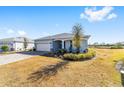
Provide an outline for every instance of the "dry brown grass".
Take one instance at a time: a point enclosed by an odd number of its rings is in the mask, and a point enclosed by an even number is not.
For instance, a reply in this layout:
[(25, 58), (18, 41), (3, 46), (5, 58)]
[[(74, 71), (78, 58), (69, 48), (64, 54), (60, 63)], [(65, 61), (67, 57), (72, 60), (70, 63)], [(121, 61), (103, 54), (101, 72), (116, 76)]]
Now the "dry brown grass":
[(33, 82), (30, 80), (26, 78), (29, 78), (31, 74), (39, 70), (40, 67), (41, 71), (43, 67), (47, 67), (46, 66), (55, 64), (61, 61), (60, 59), (53, 58), (40, 56), (34, 57), (29, 59), (14, 63), (1, 66), (0, 67), (0, 86), (58, 86), (81, 86), (121, 86), (121, 77), (119, 73), (115, 70), (115, 64), (114, 60), (117, 60), (123, 57), (124, 57), (124, 49), (96, 49), (97, 57), (94, 59), (85, 61), (75, 62), (70, 62), (70, 63), (66, 65), (66, 67), (58, 71), (58, 73), (48, 78), (42, 80), (42, 78), (37, 80), (38, 81)]
[(27, 80), (27, 79), (31, 73), (35, 71), (39, 68), (49, 65), (55, 64), (59, 62), (60, 61), (62, 60), (59, 59), (51, 58), (39, 56), (35, 57), (33, 57), (29, 59), (24, 60), (13, 63), (8, 64), (6, 65), (0, 66), (0, 86), (23, 86), (23, 83), (28, 81)]

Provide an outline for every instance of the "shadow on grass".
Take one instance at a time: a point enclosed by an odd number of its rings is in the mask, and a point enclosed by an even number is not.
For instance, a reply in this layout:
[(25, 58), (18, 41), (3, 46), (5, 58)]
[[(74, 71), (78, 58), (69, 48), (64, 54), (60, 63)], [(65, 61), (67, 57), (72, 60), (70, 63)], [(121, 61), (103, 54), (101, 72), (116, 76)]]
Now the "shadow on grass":
[(124, 86), (124, 74), (121, 74), (121, 81), (123, 88)]
[(51, 76), (53, 76), (57, 74), (58, 70), (65, 68), (65, 64), (66, 65), (70, 62), (67, 61), (63, 61), (65, 62), (61, 62), (54, 65), (49, 65), (43, 68), (40, 68), (36, 71), (30, 74), (28, 78), (27, 79), (27, 80), (31, 80), (32, 82), (36, 81), (40, 79), (42, 80), (50, 77)]

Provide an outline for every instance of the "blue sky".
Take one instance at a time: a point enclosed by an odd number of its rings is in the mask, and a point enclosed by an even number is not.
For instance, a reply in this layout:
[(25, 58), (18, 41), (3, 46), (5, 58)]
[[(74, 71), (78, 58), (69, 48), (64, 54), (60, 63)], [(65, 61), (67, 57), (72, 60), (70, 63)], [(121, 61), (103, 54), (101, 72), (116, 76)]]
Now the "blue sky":
[(124, 7), (97, 7), (81, 6), (75, 7), (77, 6), (70, 7), (60, 6), (56, 7), (50, 6), (52, 7), (44, 6), (33, 6), (31, 7), (27, 6), (20, 7), (22, 6), (14, 7), (8, 7), (4, 6), (3, 8), (1, 5), (0, 10), (0, 38), (14, 37), (19, 36), (25, 36), (29, 37), (33, 39), (38, 38), (49, 35), (52, 35), (60, 33), (67, 33), (72, 31), (72, 26), (76, 23), (81, 23), (84, 28), (85, 32), (85, 34), (91, 35), (91, 37), (89, 41), (89, 43), (99, 42), (100, 43), (104, 42), (108, 43), (112, 43), (117, 42), (124, 41), (124, 12), (123, 14)]

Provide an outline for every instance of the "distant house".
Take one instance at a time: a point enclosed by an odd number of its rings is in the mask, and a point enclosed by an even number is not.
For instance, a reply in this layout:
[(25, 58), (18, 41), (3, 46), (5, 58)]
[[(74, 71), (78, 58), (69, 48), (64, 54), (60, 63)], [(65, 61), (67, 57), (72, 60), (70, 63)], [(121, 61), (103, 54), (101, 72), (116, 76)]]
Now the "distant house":
[[(67, 33), (61, 33), (63, 34), (52, 35), (54, 36), (49, 36), (41, 38), (35, 40), (35, 45), (36, 51), (55, 51), (61, 49), (66, 49), (68, 51), (75, 51), (76, 49), (73, 45), (72, 43), (74, 42), (72, 40), (73, 34)], [(82, 52), (86, 49), (88, 48), (88, 40), (90, 36), (91, 35), (84, 35), (86, 36), (82, 37), (82, 40), (80, 44), (81, 46), (80, 51)]]
[[(21, 51), (25, 49), (24, 45), (24, 41), (25, 43), (24, 37), (16, 37), (14, 38), (10, 38), (0, 39), (0, 49), (1, 51), (1, 46), (5, 46), (4, 45), (8, 46), (10, 51), (13, 51), (11, 50), (16, 51)], [(27, 49), (33, 49), (34, 47), (34, 41), (32, 40), (27, 38), (26, 43), (27, 41)]]

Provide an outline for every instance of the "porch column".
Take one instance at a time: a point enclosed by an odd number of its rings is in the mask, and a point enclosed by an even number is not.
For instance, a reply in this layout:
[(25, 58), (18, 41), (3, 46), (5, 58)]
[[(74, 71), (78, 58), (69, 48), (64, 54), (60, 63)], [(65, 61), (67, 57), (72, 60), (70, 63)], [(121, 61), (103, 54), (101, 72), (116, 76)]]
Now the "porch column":
[(62, 40), (62, 49), (64, 49), (64, 40)]

